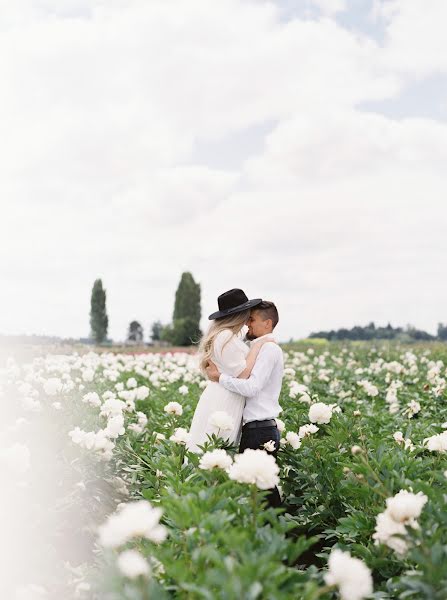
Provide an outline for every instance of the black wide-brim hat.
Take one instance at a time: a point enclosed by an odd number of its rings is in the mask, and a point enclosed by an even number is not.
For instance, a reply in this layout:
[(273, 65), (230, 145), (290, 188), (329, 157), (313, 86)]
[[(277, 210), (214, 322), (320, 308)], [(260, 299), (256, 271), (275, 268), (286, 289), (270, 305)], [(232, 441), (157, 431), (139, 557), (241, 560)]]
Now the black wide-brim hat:
[(235, 288), (223, 293), (218, 298), (219, 311), (214, 313), (209, 316), (209, 320), (214, 320), (249, 309), (263, 302), (260, 298), (249, 300), (243, 290)]

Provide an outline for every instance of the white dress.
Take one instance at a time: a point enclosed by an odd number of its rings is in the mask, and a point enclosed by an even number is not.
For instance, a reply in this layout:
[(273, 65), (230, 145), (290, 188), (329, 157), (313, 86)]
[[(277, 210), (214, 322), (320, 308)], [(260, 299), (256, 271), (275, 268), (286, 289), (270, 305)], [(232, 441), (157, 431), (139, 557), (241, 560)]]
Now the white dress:
[[(242, 423), (242, 417), (245, 404), (245, 397), (227, 390), (217, 382), (209, 382), (198, 402), (192, 421), (190, 429), (191, 438), (188, 444), (188, 449), (194, 452), (201, 452), (197, 445), (202, 445), (208, 440), (207, 434), (218, 434), (236, 446), (240, 439)], [(213, 346), (212, 359), (218, 368), (220, 372), (236, 377), (246, 368), (246, 359), (249, 349), (242, 340), (232, 333), (228, 328), (218, 333)], [(218, 411), (223, 411), (232, 417), (234, 425), (233, 430), (220, 431), (209, 422), (212, 414)]]

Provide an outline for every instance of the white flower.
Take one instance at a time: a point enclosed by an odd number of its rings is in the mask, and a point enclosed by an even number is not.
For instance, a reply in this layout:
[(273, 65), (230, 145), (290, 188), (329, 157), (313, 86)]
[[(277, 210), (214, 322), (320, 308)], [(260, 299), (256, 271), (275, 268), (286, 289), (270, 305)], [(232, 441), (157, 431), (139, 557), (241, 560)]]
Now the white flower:
[(180, 428), (175, 429), (174, 434), (169, 437), (170, 441), (181, 444), (185, 444), (190, 440), (191, 436), (191, 434), (185, 429), (180, 427)]
[(0, 448), (0, 464), (8, 469), (12, 473), (22, 474), (28, 471), (30, 467), (30, 460), (31, 454), (29, 449), (25, 444), (16, 443), (7, 448)]
[(361, 411), (359, 410), (354, 410), (353, 413), (354, 416), (359, 416), (361, 415)]
[(167, 535), (167, 531), (165, 526), (158, 524), (163, 511), (159, 508), (154, 508), (145, 500), (125, 503), (120, 510), (109, 516), (106, 522), (100, 526), (98, 530), (100, 543), (105, 547), (115, 548), (123, 545), (133, 538), (145, 538), (156, 543), (164, 541)]
[(364, 390), (368, 396), (373, 397), (378, 396), (379, 392), (378, 388), (370, 382), (366, 380), (362, 380), (358, 382), (357, 382), (359, 386), (363, 387)]
[(308, 393), (305, 393), (301, 395), (298, 400), (302, 403), (311, 404), (312, 400)]
[(430, 437), (423, 440), (424, 445), (426, 445), (428, 450), (433, 452), (435, 451), (443, 453), (447, 451), (447, 431), (445, 431), (440, 434), (434, 435)]
[(300, 437), (297, 433), (293, 432), (288, 432), (285, 437), (287, 442), (291, 445), (293, 449), (299, 449), (301, 445), (301, 441)]
[(302, 438), (310, 435), (319, 431), (319, 428), (313, 424), (305, 424), (299, 428), (299, 430), (298, 434), (300, 438)]
[(285, 428), (285, 424), (281, 419), (277, 418), (275, 418), (276, 424), (279, 432), (281, 433)]
[(216, 411), (210, 416), (209, 421), (210, 424), (218, 429), (226, 431), (232, 430), (234, 427), (234, 422), (232, 418), (229, 414), (224, 411)]
[(82, 397), (82, 402), (87, 403), (93, 406), (98, 407), (101, 405), (101, 401), (98, 394), (95, 392), (91, 392), (86, 394)]
[(228, 469), (232, 465), (232, 460), (231, 456), (226, 453), (224, 449), (217, 449), (212, 451), (206, 452), (201, 456), (199, 464), (199, 468), (205, 470), (210, 470), (214, 468)]
[(419, 492), (415, 494), (406, 490), (400, 490), (395, 496), (386, 500), (387, 510), (389, 514), (396, 522), (407, 523), (419, 517), (423, 507), (428, 500), (427, 496)]
[(332, 407), (321, 402), (319, 402), (312, 405), (309, 410), (309, 419), (312, 423), (325, 424), (329, 423), (331, 419), (332, 415)]
[(121, 414), (127, 407), (126, 403), (119, 399), (111, 398), (106, 400), (103, 404), (101, 408), (100, 414), (107, 417)]
[(338, 587), (342, 600), (360, 600), (372, 594), (373, 590), (373, 582), (370, 569), (359, 559), (351, 557), (350, 552), (344, 552), (338, 549), (334, 549), (331, 553), (328, 562), (329, 571), (324, 577), (326, 584), (331, 585), (335, 585)]
[(408, 542), (400, 537), (396, 537), (396, 535), (406, 535), (406, 527), (401, 523), (394, 521), (387, 511), (384, 511), (377, 516), (375, 533), (373, 534), (373, 538), (376, 544), (383, 543), (396, 552), (399, 556), (403, 556), (406, 552), (408, 548)]
[(229, 475), (230, 479), (243, 483), (254, 484), (260, 489), (269, 489), (275, 487), (280, 482), (278, 477), (279, 469), (273, 456), (267, 453), (263, 450), (246, 449), (243, 454), (239, 454), (235, 456), (235, 461), (229, 470)]
[(405, 440), (401, 431), (396, 431), (393, 435), (394, 440), (399, 444), (404, 443)]
[(127, 388), (131, 389), (132, 388), (136, 388), (138, 384), (136, 379), (132, 377), (128, 379), (126, 383), (127, 387)]
[(357, 445), (353, 445), (351, 448), (351, 453), (354, 455), (361, 453), (362, 453), (362, 449), (361, 447)]
[(104, 430), (107, 437), (114, 439), (125, 433), (124, 422), (124, 417), (121, 415), (116, 415), (110, 418), (109, 418), (106, 429)]
[(402, 432), (400, 431), (396, 431), (393, 435), (394, 440), (399, 444), (404, 444), (404, 446), (405, 450), (410, 449), (408, 450), (413, 451), (415, 448), (410, 438), (404, 438)]
[(186, 385), (182, 385), (178, 390), (178, 392), (182, 395), (187, 395), (189, 390), (188, 391), (188, 387)]
[(93, 369), (89, 368), (82, 370), (82, 378), (84, 382), (92, 382), (94, 379), (95, 373)]
[(47, 395), (52, 396), (56, 395), (62, 391), (63, 385), (62, 381), (58, 378), (50, 378), (44, 382), (44, 390)]
[(166, 439), (166, 436), (163, 434), (158, 432), (154, 432), (156, 435), (156, 441), (161, 441)]
[(126, 577), (133, 579), (142, 576), (146, 576), (150, 574), (150, 569), (149, 565), (138, 551), (130, 549), (124, 551), (118, 556), (117, 563), (120, 572)]
[(139, 411), (138, 410), (136, 414), (138, 418), (138, 423), (141, 427), (145, 427), (147, 425), (148, 419), (145, 413)]
[(420, 412), (421, 408), (421, 407), (420, 403), (414, 400), (412, 400), (407, 404), (407, 408), (404, 410), (404, 414), (407, 414), (408, 418), (412, 417), (416, 414)]
[(267, 451), (270, 452), (274, 452), (275, 450), (275, 442), (272, 440), (269, 441), (263, 444), (263, 448)]
[(135, 390), (136, 394), (136, 399), (141, 400), (145, 400), (149, 395), (150, 391), (148, 387), (146, 386), (140, 386)]
[(170, 402), (164, 407), (164, 411), (169, 414), (174, 414), (180, 417), (183, 413), (183, 409), (181, 405), (177, 402)]

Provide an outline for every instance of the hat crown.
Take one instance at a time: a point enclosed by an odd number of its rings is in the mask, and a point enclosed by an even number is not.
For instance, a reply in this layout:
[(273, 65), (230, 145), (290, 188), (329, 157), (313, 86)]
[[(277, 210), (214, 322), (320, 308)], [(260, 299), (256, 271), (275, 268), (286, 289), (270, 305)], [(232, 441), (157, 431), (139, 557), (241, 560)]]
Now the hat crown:
[(236, 288), (225, 292), (218, 297), (218, 306), (220, 311), (225, 311), (239, 306), (244, 304), (249, 301), (249, 300), (245, 293), (240, 289)]

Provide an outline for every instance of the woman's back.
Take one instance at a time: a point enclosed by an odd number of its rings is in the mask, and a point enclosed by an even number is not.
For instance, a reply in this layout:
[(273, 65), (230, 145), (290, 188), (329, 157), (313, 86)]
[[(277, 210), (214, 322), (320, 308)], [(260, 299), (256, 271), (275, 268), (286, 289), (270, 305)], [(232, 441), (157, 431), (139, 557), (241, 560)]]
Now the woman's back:
[[(190, 428), (191, 440), (188, 445), (189, 449), (195, 452), (199, 452), (198, 445), (203, 445), (207, 440), (209, 435), (218, 434), (235, 444), (239, 442), (245, 398), (233, 392), (228, 391), (218, 383), (209, 382), (198, 402)], [(250, 350), (230, 329), (224, 329), (218, 333), (213, 342), (212, 359), (218, 367), (221, 372), (237, 377), (246, 367), (246, 356)], [(225, 412), (232, 418), (234, 426), (232, 430), (220, 431), (209, 422), (214, 412)]]

